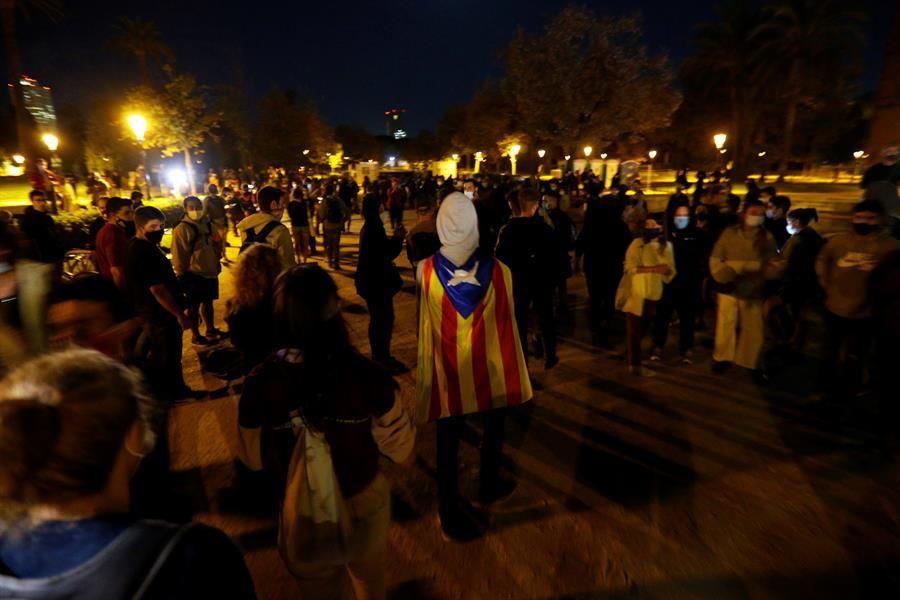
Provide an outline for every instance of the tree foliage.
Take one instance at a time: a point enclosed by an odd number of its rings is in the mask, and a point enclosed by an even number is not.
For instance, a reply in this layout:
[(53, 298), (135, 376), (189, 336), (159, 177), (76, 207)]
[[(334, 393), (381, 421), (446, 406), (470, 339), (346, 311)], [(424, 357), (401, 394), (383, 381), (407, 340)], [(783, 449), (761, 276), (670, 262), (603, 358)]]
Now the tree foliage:
[(303, 151), (307, 149), (313, 154), (323, 155), (327, 152), (335, 152), (334, 134), (322, 118), (314, 102), (310, 100), (298, 101), (296, 93), (275, 87), (260, 100), (256, 125), (254, 130), (252, 143), (254, 159), (258, 165), (294, 165), (298, 163)]
[(601, 148), (619, 141), (634, 142), (652, 131), (667, 126), (680, 101), (680, 96), (672, 86), (672, 76), (665, 56), (651, 56), (643, 44), (640, 22), (637, 17), (614, 18), (597, 16), (587, 8), (571, 6), (566, 8), (550, 21), (542, 35), (533, 35), (520, 30), (507, 51), (507, 75), (504, 88), (510, 103), (517, 112), (521, 129), (537, 142), (557, 144), (571, 150), (587, 141)]

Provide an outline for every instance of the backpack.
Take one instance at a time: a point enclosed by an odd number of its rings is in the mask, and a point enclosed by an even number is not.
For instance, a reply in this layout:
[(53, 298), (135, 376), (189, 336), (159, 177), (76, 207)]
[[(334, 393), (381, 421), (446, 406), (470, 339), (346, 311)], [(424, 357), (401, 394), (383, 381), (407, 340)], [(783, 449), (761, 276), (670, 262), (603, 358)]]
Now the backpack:
[(333, 197), (326, 200), (326, 222), (333, 224), (341, 224), (344, 220), (344, 213), (340, 203), (341, 201)]
[(268, 236), (275, 230), (275, 228), (282, 224), (278, 221), (272, 221), (268, 223), (257, 232), (250, 228), (246, 229), (246, 238), (240, 247), (239, 254), (243, 253), (255, 243), (260, 243), (265, 244)]

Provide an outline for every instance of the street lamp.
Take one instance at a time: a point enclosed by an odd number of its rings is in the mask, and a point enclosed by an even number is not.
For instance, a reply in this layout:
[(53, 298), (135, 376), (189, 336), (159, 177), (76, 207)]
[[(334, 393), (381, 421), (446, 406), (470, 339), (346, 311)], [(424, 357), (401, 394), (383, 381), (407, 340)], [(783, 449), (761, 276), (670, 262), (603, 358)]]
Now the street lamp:
[(545, 157), (546, 151), (543, 149), (539, 149), (537, 153), (538, 153), (539, 158), (543, 159)]
[[(52, 169), (56, 160), (56, 154), (59, 144), (59, 138), (55, 135), (50, 133), (46, 133), (42, 136), (42, 140), (51, 153), (51, 157), (50, 164)], [(52, 180), (48, 178), (50, 189), (48, 190), (51, 202), (52, 213), (57, 214), (58, 210), (57, 208), (56, 195)]]
[(657, 151), (654, 149), (648, 152), (649, 161), (648, 166), (648, 171), (647, 190), (651, 189), (652, 185), (652, 162), (657, 155)]
[(859, 150), (852, 153), (855, 160), (854, 165), (854, 171), (853, 175), (855, 179), (858, 175), (859, 164), (861, 160), (865, 155), (864, 150)]
[(539, 158), (539, 162), (537, 166), (537, 173), (539, 176), (542, 170), (543, 166), (542, 162), (546, 154), (546, 150), (544, 149), (538, 149), (537, 154)]
[(310, 150), (308, 149), (304, 149), (302, 152), (303, 155), (306, 156), (310, 153)]
[(758, 153), (758, 157), (761, 158), (765, 157), (767, 153), (766, 151), (761, 151)]
[(455, 153), (451, 155), (451, 157), (454, 162), (458, 162), (459, 158), (459, 154)]
[(484, 155), (482, 151), (476, 151), (474, 154), (474, 174), (479, 174)]
[(601, 182), (605, 187), (607, 175), (607, 167), (605, 161), (608, 155), (606, 152), (601, 152), (600, 157), (602, 162), (601, 165)]
[(517, 160), (517, 156), (521, 150), (521, 145), (517, 144), (513, 144), (509, 149), (508, 154), (510, 158), (511, 164), (511, 173), (514, 177), (517, 172), (516, 168)]
[(723, 133), (718, 133), (713, 136), (713, 140), (716, 148), (720, 151), (724, 146), (727, 139), (727, 135)]
[(128, 123), (134, 134), (136, 139), (140, 146), (141, 150), (141, 165), (143, 184), (140, 188), (146, 187), (146, 198), (151, 199), (151, 192), (146, 165), (146, 152), (144, 146), (145, 135), (147, 130), (147, 120), (141, 115), (137, 114), (133, 114), (128, 117)]
[(25, 160), (24, 156), (20, 154), (16, 154), (12, 156), (13, 160), (16, 164), (20, 165), (24, 164)]
[(591, 155), (593, 150), (592, 146), (588, 145), (583, 148), (583, 151), (586, 158), (589, 158)]
[(606, 160), (608, 154), (604, 152), (600, 154), (601, 161), (602, 160)]

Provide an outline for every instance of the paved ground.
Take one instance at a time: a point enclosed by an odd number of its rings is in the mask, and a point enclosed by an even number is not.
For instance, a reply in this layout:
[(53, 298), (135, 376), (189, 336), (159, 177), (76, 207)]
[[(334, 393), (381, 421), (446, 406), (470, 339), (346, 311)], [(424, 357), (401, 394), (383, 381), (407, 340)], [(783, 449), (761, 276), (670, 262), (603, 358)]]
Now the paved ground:
[[(834, 427), (798, 393), (778, 392), (776, 388), (807, 392), (814, 379), (811, 365), (794, 367), (779, 378), (774, 389), (757, 389), (744, 373), (710, 374), (708, 349), (701, 343), (695, 367), (677, 366), (671, 355), (646, 379), (626, 375), (618, 344), (609, 347), (592, 338), (584, 312), (584, 281), (575, 278), (572, 284), (574, 319), (561, 325), (560, 365), (547, 374), (533, 363), (536, 376), (546, 387), (509, 425), (509, 466), (522, 481), (515, 497), (499, 511), (483, 515), (491, 530), (483, 540), (464, 546), (443, 543), (437, 528), (433, 425), (420, 429), (417, 465), (409, 470), (386, 469), (394, 487), (394, 522), (390, 531), (388, 579), (391, 598), (541, 599), (562, 598), (805, 598), (900, 597), (900, 472), (896, 464), (881, 462), (863, 446), (860, 430)], [(230, 482), (236, 442), (236, 396), (176, 407), (171, 420), (172, 467), (194, 488), (197, 518), (222, 527), (240, 542), (262, 598), (299, 598), (295, 585), (282, 566), (274, 544), (274, 521), (225, 513), (217, 498)], [(344, 236), (347, 269), (336, 276), (350, 329), (359, 348), (367, 352), (365, 308), (351, 285), (357, 235)], [(414, 303), (411, 273), (402, 259), (406, 286), (396, 299), (395, 355), (412, 366), (415, 360)], [(194, 351), (185, 353), (189, 383), (219, 389), (221, 381), (200, 376)], [(463, 482), (474, 483), (478, 471), (475, 447), (463, 444)], [(411, 374), (400, 378), (405, 400), (411, 404), (414, 380)], [(228, 298), (231, 282), (227, 269), (222, 278), (223, 298)], [(468, 439), (476, 444), (478, 423), (473, 421)]]

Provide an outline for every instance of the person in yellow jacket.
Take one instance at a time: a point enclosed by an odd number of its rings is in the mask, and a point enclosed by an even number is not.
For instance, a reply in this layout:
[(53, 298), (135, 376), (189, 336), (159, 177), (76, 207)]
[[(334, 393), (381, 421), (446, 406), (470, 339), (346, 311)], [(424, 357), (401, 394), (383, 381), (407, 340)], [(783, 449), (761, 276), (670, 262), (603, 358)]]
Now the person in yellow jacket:
[(717, 316), (713, 357), (713, 371), (722, 372), (734, 363), (753, 371), (756, 377), (764, 377), (759, 365), (764, 341), (763, 292), (771, 260), (777, 255), (774, 237), (763, 228), (765, 217), (765, 206), (757, 200), (748, 200), (743, 210), (741, 223), (724, 230), (714, 247), (709, 260), (711, 276), (719, 286), (717, 301)]
[(663, 219), (648, 217), (639, 228), (641, 235), (632, 241), (627, 250), (624, 262), (624, 273), (617, 295), (616, 304), (626, 315), (626, 361), (630, 372), (635, 375), (641, 375), (641, 342), (654, 315), (657, 301), (662, 298), (664, 285), (672, 281), (676, 273), (673, 245), (668, 243), (662, 227)]

